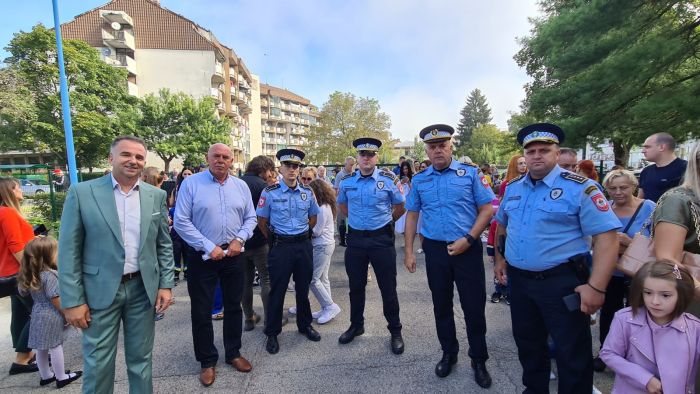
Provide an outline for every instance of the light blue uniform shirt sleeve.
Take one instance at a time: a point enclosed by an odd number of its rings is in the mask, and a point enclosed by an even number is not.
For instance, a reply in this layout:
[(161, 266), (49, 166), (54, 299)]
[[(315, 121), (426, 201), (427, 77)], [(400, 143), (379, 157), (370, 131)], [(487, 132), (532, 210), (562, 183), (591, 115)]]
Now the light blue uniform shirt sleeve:
[(177, 202), (174, 215), (173, 226), (180, 237), (190, 246), (197, 250), (209, 253), (215, 249), (216, 245), (208, 239), (196, 228), (192, 222), (193, 194), (193, 183), (186, 178), (182, 183), (178, 192), (177, 198)]
[(314, 195), (311, 193), (310, 205), (309, 210), (309, 214), (308, 212), (309, 217), (313, 216), (317, 216), (319, 214), (320, 208)]
[[(581, 193), (580, 208), (579, 218), (582, 233), (586, 236), (591, 236), (621, 228), (621, 224), (619, 220), (612, 210), (605, 197), (599, 190), (589, 193)], [(595, 181), (589, 180), (584, 185), (586, 189), (591, 186), (597, 187)]]
[(265, 218), (270, 218), (270, 208), (271, 204), (270, 195), (267, 190), (263, 190), (256, 209), (256, 215)]
[(509, 194), (509, 189), (510, 188), (506, 187), (505, 192), (501, 199), (499, 206), (499, 208), (496, 213), (495, 218), (495, 219), (499, 224), (503, 226), (507, 226), (508, 224), (508, 217), (506, 214), (504, 207), (504, 203), (508, 200)]
[[(421, 208), (421, 202), (420, 195), (417, 191), (417, 187), (412, 187), (409, 193), (407, 198), (405, 207), (408, 211), (419, 212)], [(417, 179), (414, 177), (414, 181)]]
[(348, 200), (345, 188), (342, 181), (341, 183), (339, 180), (338, 185), (338, 190), (337, 203), (340, 204), (347, 204)]
[(238, 184), (245, 201), (244, 213), (242, 219), (243, 222), (241, 228), (237, 234), (237, 236), (241, 238), (245, 241), (250, 240), (257, 225), (257, 218), (255, 208), (252, 201), (252, 196), (250, 190), (244, 182), (239, 182)]
[(393, 205), (397, 205), (405, 202), (406, 198), (405, 197), (399, 188), (398, 184), (395, 184), (392, 180), (390, 183), (391, 196), (391, 200)]

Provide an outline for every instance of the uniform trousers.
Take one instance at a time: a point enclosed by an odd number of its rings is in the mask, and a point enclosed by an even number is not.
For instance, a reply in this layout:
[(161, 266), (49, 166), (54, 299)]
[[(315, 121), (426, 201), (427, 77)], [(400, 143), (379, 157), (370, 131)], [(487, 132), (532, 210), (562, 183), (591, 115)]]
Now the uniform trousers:
[(469, 347), (468, 356), (475, 361), (484, 361), (488, 359), (488, 352), (485, 338), (486, 332), (485, 306), (486, 300), (485, 272), (483, 260), (482, 242), (478, 239), (464, 252), (455, 256), (449, 256), (447, 249), (448, 242), (434, 240), (426, 238), (422, 245), (425, 252), (427, 277), (432, 296), (437, 333), (443, 352), (456, 355), (459, 351), (459, 344), (456, 335), (453, 306), (454, 288), (455, 284), (459, 295), (461, 308), (464, 314)]
[(559, 265), (551, 275), (522, 270), (509, 266), (507, 271), (511, 288), (511, 311), (513, 334), (518, 350), (519, 359), (523, 369), (523, 383), (526, 388), (525, 393), (549, 393), (549, 378), (551, 365), (547, 341), (548, 334), (553, 338), (558, 372), (558, 393), (592, 393), (593, 381), (592, 342), (590, 327), (590, 318), (579, 310), (570, 312), (565, 305), (563, 297), (574, 293), (574, 288), (581, 284), (573, 269)]
[(387, 225), (385, 231), (372, 235), (366, 235), (361, 231), (351, 229), (347, 236), (347, 247), (345, 251), (345, 267), (349, 279), (351, 311), (351, 327), (363, 327), (368, 268), (370, 262), (374, 270), (377, 282), (382, 296), (383, 308), (383, 313), (388, 323), (387, 329), (392, 333), (400, 333), (402, 327), (399, 314), (399, 303), (396, 289), (397, 283), (396, 252), (394, 244), (395, 238), (392, 226)]
[(211, 314), (214, 301), (214, 295), (218, 280), (221, 289), (225, 314), (223, 321), (223, 340), (225, 351), (225, 360), (230, 360), (240, 356), (242, 325), (242, 315), (241, 302), (244, 280), (244, 271), (242, 256), (226, 257), (220, 260), (202, 260), (202, 255), (189, 247), (189, 261), (187, 286), (191, 301), (191, 313), (193, 342), (196, 360), (200, 362), (202, 369), (215, 366), (218, 360), (218, 352), (214, 342), (214, 334)]
[(297, 314), (297, 327), (301, 330), (308, 328), (313, 321), (308, 295), (313, 273), (313, 250), (311, 241), (308, 239), (301, 241), (286, 242), (278, 241), (270, 249), (267, 260), (270, 283), (270, 290), (268, 298), (268, 307), (266, 311), (266, 323), (264, 333), (268, 336), (276, 336), (281, 332), (284, 301), (290, 277), (294, 278)]

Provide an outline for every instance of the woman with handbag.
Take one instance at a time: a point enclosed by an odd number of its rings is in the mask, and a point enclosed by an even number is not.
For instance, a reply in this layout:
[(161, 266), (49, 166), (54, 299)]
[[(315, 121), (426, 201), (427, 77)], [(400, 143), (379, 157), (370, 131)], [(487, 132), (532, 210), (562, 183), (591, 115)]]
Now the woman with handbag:
[(10, 328), (12, 340), (16, 353), (16, 357), (9, 371), (11, 375), (38, 371), (34, 355), (28, 346), (28, 341), (32, 301), (30, 295), (22, 296), (18, 293), (16, 277), (19, 270), (25, 244), (34, 238), (32, 226), (23, 218), (20, 212), (20, 201), (24, 198), (19, 184), (14, 178), (0, 177), (0, 297), (11, 296), (11, 324)]
[[(620, 245), (619, 253), (622, 254), (631, 242), (633, 235), (640, 232), (644, 235), (649, 236), (651, 215), (657, 205), (652, 201), (636, 197), (635, 193), (638, 188), (638, 181), (632, 172), (624, 169), (619, 169), (608, 172), (603, 181), (603, 186), (611, 199), (610, 204), (613, 211), (620, 221), (623, 227), (618, 234)], [(605, 300), (600, 312), (600, 322), (599, 339), (602, 347), (608, 334), (615, 312), (625, 307), (625, 299), (627, 295), (627, 280), (622, 272), (616, 270), (607, 286)], [(597, 356), (593, 361), (595, 371), (602, 372), (606, 369), (606, 364)]]

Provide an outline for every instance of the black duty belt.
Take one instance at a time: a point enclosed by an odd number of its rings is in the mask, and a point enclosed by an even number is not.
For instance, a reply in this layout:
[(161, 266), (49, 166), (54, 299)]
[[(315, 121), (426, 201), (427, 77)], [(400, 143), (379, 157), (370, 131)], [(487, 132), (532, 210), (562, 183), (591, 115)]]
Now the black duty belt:
[(274, 236), (275, 241), (279, 243), (292, 243), (306, 241), (310, 239), (308, 232), (304, 232), (299, 234), (293, 235), (283, 235), (275, 233)]
[(355, 234), (364, 237), (371, 237), (379, 235), (386, 234), (391, 232), (391, 222), (377, 229), (373, 230), (360, 230), (354, 229), (348, 225), (348, 233)]
[(121, 279), (121, 283), (124, 283), (133, 279), (140, 277), (141, 275), (140, 271), (136, 271), (136, 272), (125, 274), (123, 275)]
[(536, 279), (540, 280), (545, 279), (551, 277), (574, 274), (575, 272), (569, 264), (570, 263), (566, 262), (558, 265), (552, 268), (547, 269), (542, 271), (534, 271), (526, 270), (515, 267), (511, 265), (508, 265), (507, 269), (509, 273), (513, 273), (520, 276), (532, 279)]

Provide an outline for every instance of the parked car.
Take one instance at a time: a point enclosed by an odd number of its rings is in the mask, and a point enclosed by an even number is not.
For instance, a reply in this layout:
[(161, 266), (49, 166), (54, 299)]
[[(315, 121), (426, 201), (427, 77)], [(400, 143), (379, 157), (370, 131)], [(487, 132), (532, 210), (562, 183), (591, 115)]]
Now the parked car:
[(23, 194), (27, 196), (30, 196), (43, 193), (50, 193), (50, 185), (40, 185), (26, 179), (19, 179), (19, 180)]

